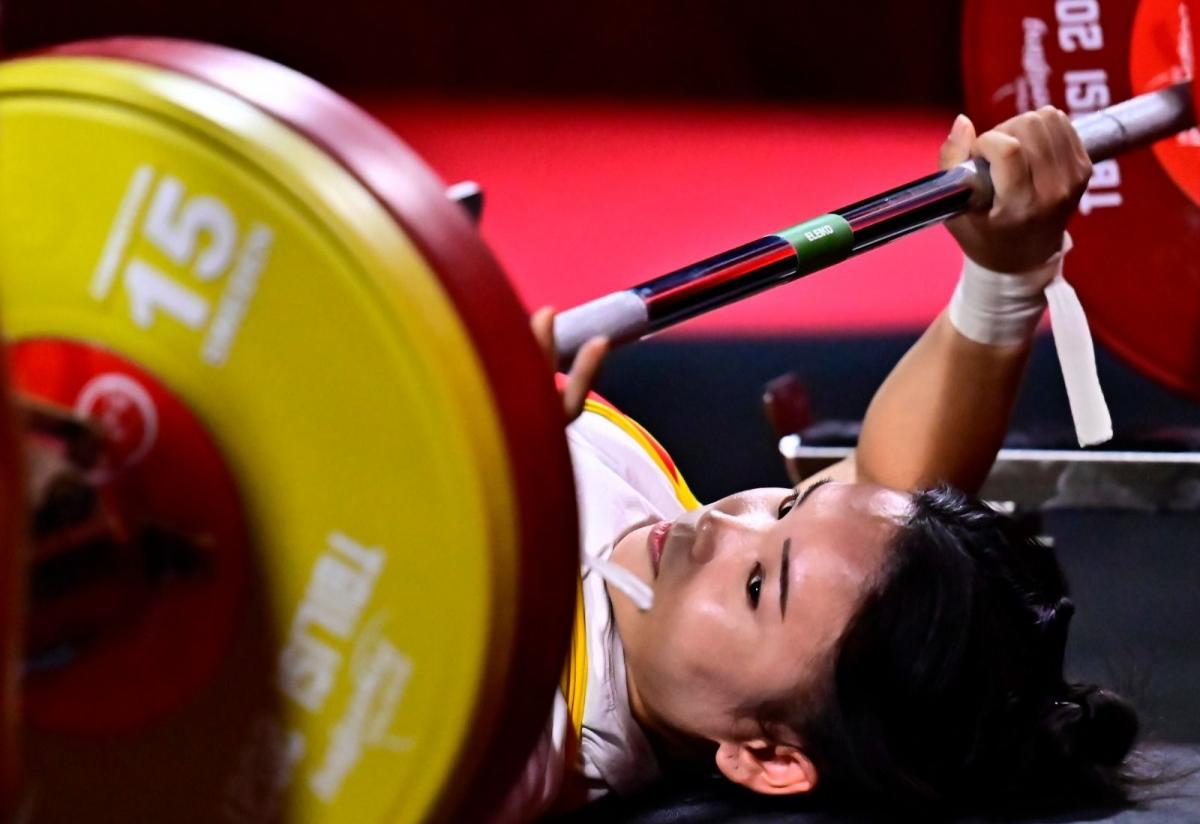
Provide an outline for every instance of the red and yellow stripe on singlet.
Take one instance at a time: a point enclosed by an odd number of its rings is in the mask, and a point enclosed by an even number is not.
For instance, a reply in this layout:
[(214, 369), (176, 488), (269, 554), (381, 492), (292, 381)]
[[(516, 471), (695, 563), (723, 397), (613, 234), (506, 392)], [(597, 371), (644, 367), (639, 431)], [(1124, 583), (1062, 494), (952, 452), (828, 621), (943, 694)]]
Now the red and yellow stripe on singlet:
[[(561, 682), (562, 691), (567, 703), (571, 723), (566, 747), (567, 763), (573, 764), (578, 754), (585, 705), (588, 665), (586, 629), (581, 577), (578, 584), (576, 609), (570, 647)], [(633, 419), (625, 415), (595, 392), (588, 394), (583, 411), (600, 415), (620, 428), (642, 447), (670, 482), (681, 505), (688, 510), (698, 508), (700, 504), (687, 485), (671, 457), (652, 435)], [(559, 389), (563, 386), (566, 376), (558, 375)]]

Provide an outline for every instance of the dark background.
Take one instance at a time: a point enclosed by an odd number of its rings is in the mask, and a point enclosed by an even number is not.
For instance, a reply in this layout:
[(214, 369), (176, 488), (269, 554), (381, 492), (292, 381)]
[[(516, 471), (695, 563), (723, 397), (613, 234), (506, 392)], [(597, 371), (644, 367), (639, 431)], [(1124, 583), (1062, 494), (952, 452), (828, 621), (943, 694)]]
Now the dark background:
[(956, 0), (801, 2), (794, 0), (609, 0), (600, 3), (533, 0), (488, 3), (439, 0), (380, 1), (256, 0), (114, 0), (105, 3), (70, 0), (9, 0), (4, 7), (4, 46), (13, 52), (69, 40), (118, 34), (152, 34), (196, 38), (241, 48), (269, 57), (344, 89), (379, 88), (465, 95), (572, 96), (810, 100), (955, 105), (959, 96), (958, 46), (959, 4)]

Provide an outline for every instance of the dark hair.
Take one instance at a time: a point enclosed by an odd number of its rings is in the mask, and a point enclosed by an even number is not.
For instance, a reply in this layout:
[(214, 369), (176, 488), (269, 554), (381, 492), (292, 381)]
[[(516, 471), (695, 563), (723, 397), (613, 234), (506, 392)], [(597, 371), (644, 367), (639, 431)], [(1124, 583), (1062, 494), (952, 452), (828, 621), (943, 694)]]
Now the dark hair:
[(940, 487), (914, 493), (912, 513), (895, 537), (884, 571), (843, 635), (820, 708), (796, 726), (828, 792), (919, 808), (970, 806), (976, 810), (1122, 802), (1126, 797), (1121, 767), (1139, 730), (1136, 713), (1124, 699), (1106, 689), (1064, 682), (1062, 664), (1068, 624), (1073, 610), (1062, 571), (1053, 553), (1010, 518), (952, 488)]

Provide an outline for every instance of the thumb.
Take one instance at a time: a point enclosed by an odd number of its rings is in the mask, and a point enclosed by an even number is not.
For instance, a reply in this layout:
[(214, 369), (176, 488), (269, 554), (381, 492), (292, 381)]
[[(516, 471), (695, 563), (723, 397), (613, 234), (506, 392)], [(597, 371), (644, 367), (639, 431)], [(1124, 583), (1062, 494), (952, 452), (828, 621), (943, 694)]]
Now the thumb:
[(951, 131), (941, 147), (939, 155), (939, 169), (946, 169), (965, 161), (970, 157), (971, 148), (976, 136), (975, 129), (970, 119), (964, 114), (959, 114), (954, 121)]

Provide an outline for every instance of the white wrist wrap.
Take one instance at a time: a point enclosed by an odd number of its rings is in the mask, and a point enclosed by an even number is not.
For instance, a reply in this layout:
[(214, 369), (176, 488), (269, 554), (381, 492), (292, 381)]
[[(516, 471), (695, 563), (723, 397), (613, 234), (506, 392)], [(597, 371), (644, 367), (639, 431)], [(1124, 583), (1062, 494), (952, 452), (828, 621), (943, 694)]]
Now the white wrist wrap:
[(1079, 443), (1082, 447), (1104, 442), (1112, 438), (1111, 418), (1099, 384), (1092, 341), (1085, 314), (1075, 292), (1062, 276), (1063, 259), (1073, 245), (1069, 234), (1064, 234), (1063, 249), (1037, 268), (1018, 274), (997, 273), (980, 266), (968, 258), (948, 309), (949, 320), (964, 337), (984, 344), (1009, 345), (1024, 343), (1034, 336), (1044, 307), (1049, 306), (1051, 327)]

